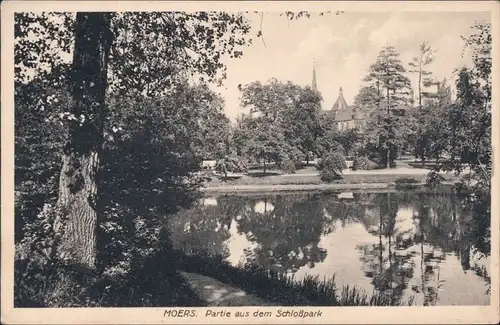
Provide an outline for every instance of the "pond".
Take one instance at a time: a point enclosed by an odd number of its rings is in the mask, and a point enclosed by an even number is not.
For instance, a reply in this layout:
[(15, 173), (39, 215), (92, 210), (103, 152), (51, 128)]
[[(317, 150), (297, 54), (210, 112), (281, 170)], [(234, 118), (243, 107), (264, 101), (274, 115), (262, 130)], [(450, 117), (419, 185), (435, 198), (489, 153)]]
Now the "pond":
[(389, 292), (398, 299), (406, 300), (412, 296), (416, 305), (490, 305), (489, 219), (472, 214), (469, 207), (462, 205), (460, 199), (449, 191), (424, 192), (420, 191), (387, 191), (374, 193), (366, 192), (350, 193), (314, 192), (226, 195), (204, 198), (190, 209), (183, 211), (171, 221), (170, 226), (174, 245), (189, 254), (203, 251), (218, 254), (234, 266), (252, 263), (271, 269), (277, 269), (299, 279), (307, 274), (318, 275), (321, 279), (334, 277), (338, 286), (356, 286), (367, 292)]

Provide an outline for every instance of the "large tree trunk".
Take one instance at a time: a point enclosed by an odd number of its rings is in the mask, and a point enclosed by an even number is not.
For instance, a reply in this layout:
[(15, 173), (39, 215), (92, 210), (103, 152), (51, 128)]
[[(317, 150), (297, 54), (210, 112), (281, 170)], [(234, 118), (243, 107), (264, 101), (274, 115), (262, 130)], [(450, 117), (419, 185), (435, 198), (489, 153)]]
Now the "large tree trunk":
[(109, 13), (99, 13), (77, 13), (75, 36), (75, 46), (73, 60), (72, 90), (73, 100), (70, 112), (76, 119), (69, 120), (69, 140), (65, 146), (62, 160), (63, 164), (60, 176), (59, 195), (58, 204), (62, 212), (60, 217), (56, 222), (55, 227), (61, 237), (58, 249), (59, 256), (64, 259), (70, 264), (76, 265), (92, 270), (96, 270), (98, 213), (98, 186), (100, 159), (103, 141), (103, 128), (105, 113), (105, 96), (107, 85), (107, 62), (111, 41), (109, 22), (110, 17)]

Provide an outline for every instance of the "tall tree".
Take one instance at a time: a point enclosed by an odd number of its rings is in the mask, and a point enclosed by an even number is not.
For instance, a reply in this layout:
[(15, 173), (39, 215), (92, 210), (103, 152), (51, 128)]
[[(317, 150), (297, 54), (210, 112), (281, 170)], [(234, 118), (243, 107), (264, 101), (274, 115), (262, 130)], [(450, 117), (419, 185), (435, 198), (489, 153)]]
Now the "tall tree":
[(459, 71), (456, 84), (457, 94), (457, 100), (449, 106), (445, 112), (444, 117), (448, 125), (446, 137), (449, 141), (448, 150), (451, 157), (445, 163), (449, 169), (461, 172), (464, 164), (468, 164), (474, 173), (481, 179), (483, 184), (489, 184), (491, 175), (491, 47), (491, 24), (479, 23), (472, 26), (472, 34), (463, 38), (466, 46), (471, 49), (473, 64), (471, 69), (464, 68)]
[(378, 102), (378, 108), (384, 108), (389, 115), (392, 109), (404, 109), (410, 103), (411, 86), (410, 81), (405, 75), (406, 71), (399, 57), (400, 55), (393, 46), (385, 46), (379, 53), (375, 63), (370, 66), (368, 75), (363, 79), (377, 89), (377, 94), (384, 99), (384, 102)]
[(56, 223), (56, 229), (64, 225), (61, 235), (60, 253), (62, 258), (90, 269), (96, 269), (96, 236), (98, 220), (98, 178), (103, 140), (103, 132), (105, 109), (105, 97), (107, 86), (107, 71), (109, 54), (112, 38), (110, 27), (110, 13), (78, 13), (76, 17), (75, 44), (72, 74), (73, 89), (72, 91), (73, 101), (66, 119), (70, 120), (69, 127), (69, 139), (63, 150), (62, 167), (60, 178), (58, 204), (65, 213), (65, 221), (59, 219)]
[(413, 140), (415, 148), (415, 155), (421, 158), (425, 163), (426, 153), (428, 149), (428, 144), (425, 136), (422, 135), (422, 127), (423, 121), (427, 116), (427, 112), (422, 112), (423, 102), (424, 99), (433, 98), (437, 98), (437, 94), (434, 92), (424, 91), (432, 85), (440, 85), (434, 81), (432, 77), (432, 72), (426, 67), (434, 62), (434, 53), (437, 51), (433, 49), (426, 40), (420, 46), (419, 51), (419, 55), (413, 58), (409, 64), (410, 68), (409, 72), (417, 74), (418, 78), (417, 85), (418, 109), (414, 113), (413, 126), (415, 134), (415, 138)]
[(443, 115), (452, 103), (451, 96), (451, 89), (445, 78), (443, 81), (437, 84), (437, 91), (425, 102), (421, 108), (414, 110), (413, 119), (414, 125), (412, 126), (416, 129), (415, 144), (415, 156), (420, 157), (423, 163), (429, 158), (434, 158), (438, 159), (445, 149), (445, 136), (446, 120)]
[(370, 135), (371, 141), (370, 147), (378, 153), (378, 157), (379, 163), (384, 165), (388, 168), (392, 166), (397, 154), (397, 150), (402, 147), (403, 142), (401, 130), (402, 126), (401, 114), (404, 114), (410, 104), (411, 85), (409, 79), (404, 75), (406, 71), (395, 48), (391, 46), (386, 46), (380, 52), (375, 63), (371, 65), (368, 74), (364, 79), (368, 84), (373, 95), (368, 97), (376, 99), (377, 109), (370, 116), (370, 120), (368, 124), (367, 130)]
[(263, 116), (261, 116), (254, 118), (246, 119), (241, 128), (237, 129), (235, 132), (235, 143), (240, 147), (239, 150), (243, 156), (255, 161), (261, 162), (263, 165), (263, 172), (266, 173), (267, 163), (271, 161), (278, 165), (280, 164), (284, 157), (286, 151), (283, 131), (279, 128), (269, 123)]
[(319, 93), (314, 91), (308, 87), (302, 87), (289, 82), (281, 82), (273, 78), (269, 83), (265, 84), (258, 82), (253, 82), (241, 88), (242, 94), (242, 106), (248, 108), (253, 116), (253, 125), (265, 132), (269, 132), (278, 135), (284, 141), (281, 146), (284, 155), (286, 155), (295, 162), (304, 158), (309, 159), (312, 153), (315, 149), (315, 141), (319, 135), (320, 131), (320, 121), (321, 97)]
[(411, 63), (409, 63), (410, 69), (408, 72), (412, 73), (416, 73), (418, 76), (418, 84), (417, 82), (418, 92), (417, 94), (418, 98), (418, 107), (421, 108), (423, 103), (423, 99), (429, 96), (429, 93), (425, 92), (424, 89), (431, 86), (436, 84), (434, 80), (431, 76), (432, 72), (427, 69), (427, 66), (433, 63), (435, 59), (434, 54), (437, 51), (433, 49), (426, 40), (420, 46), (419, 51), (419, 55), (413, 58)]
[[(238, 58), (242, 53), (239, 49), (246, 44), (249, 25), (241, 14), (230, 14), (223, 12), (197, 12), (191, 13), (155, 12), (151, 13), (80, 13), (76, 15), (69, 13), (45, 13), (41, 15), (30, 13), (16, 14), (16, 53), (15, 57), (16, 85), (29, 81), (31, 74), (58, 84), (66, 84), (69, 67), (65, 66), (62, 53), (73, 54), (73, 64), (71, 76), (73, 102), (69, 110), (62, 114), (62, 118), (69, 126), (70, 138), (64, 149), (63, 166), (60, 179), (59, 204), (63, 209), (61, 216), (55, 224), (62, 235), (59, 252), (71, 262), (91, 269), (95, 268), (96, 250), (96, 230), (98, 222), (98, 188), (100, 153), (103, 141), (104, 125), (110, 123), (105, 108), (105, 98), (108, 91), (119, 95), (130, 94), (139, 98), (163, 95), (171, 90), (182, 70), (207, 77), (209, 81), (219, 81), (225, 77), (224, 66), (221, 62), (222, 54)], [(34, 106), (50, 107), (49, 99), (41, 96), (33, 101)], [(59, 73), (49, 80), (46, 71)], [(55, 45), (58, 51), (51, 51), (49, 45)]]
[(317, 92), (309, 88), (304, 88), (296, 86), (294, 92), (295, 92), (294, 105), (284, 112), (284, 116), (283, 127), (285, 139), (289, 146), (294, 149), (301, 156), (292, 155), (291, 159), (295, 161), (303, 156), (308, 164), (313, 154), (317, 154), (315, 144), (316, 139), (322, 134), (321, 125), (321, 95)]

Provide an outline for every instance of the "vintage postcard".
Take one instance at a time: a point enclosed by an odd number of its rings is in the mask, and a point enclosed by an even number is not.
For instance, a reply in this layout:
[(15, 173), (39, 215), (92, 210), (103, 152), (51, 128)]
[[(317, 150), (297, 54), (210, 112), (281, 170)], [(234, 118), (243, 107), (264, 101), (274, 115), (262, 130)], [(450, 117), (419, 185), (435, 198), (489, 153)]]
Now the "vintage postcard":
[(499, 73), (500, 5), (498, 1), (306, 1), (163, 1), (5, 1), (2, 5), (2, 54), (1, 321), (6, 324), (493, 324), (499, 322), (499, 310), (499, 196), (498, 179)]

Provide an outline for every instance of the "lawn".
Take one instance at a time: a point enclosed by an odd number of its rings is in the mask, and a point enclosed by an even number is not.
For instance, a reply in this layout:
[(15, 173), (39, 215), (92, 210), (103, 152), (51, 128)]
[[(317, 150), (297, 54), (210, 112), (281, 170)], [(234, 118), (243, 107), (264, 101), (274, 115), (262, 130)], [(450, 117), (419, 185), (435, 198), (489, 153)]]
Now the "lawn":
[[(294, 174), (286, 174), (279, 170), (274, 170), (268, 171), (264, 174), (262, 170), (254, 169), (238, 178), (233, 178), (225, 181), (214, 177), (212, 180), (204, 184), (206, 189), (225, 188), (234, 187), (235, 189), (249, 186), (254, 187), (260, 185), (267, 187), (270, 186), (290, 186), (295, 185), (299, 186), (312, 185), (324, 185), (327, 187), (335, 187), (334, 184), (380, 184), (391, 185), (402, 178), (412, 179), (414, 183), (425, 183), (429, 170), (404, 166), (392, 169), (383, 169), (364, 171), (354, 171), (350, 169), (344, 170), (342, 179), (329, 183), (322, 181), (319, 176), (318, 172), (314, 166), (306, 166), (299, 169)], [(457, 177), (450, 173), (441, 173), (447, 183), (456, 181)]]

